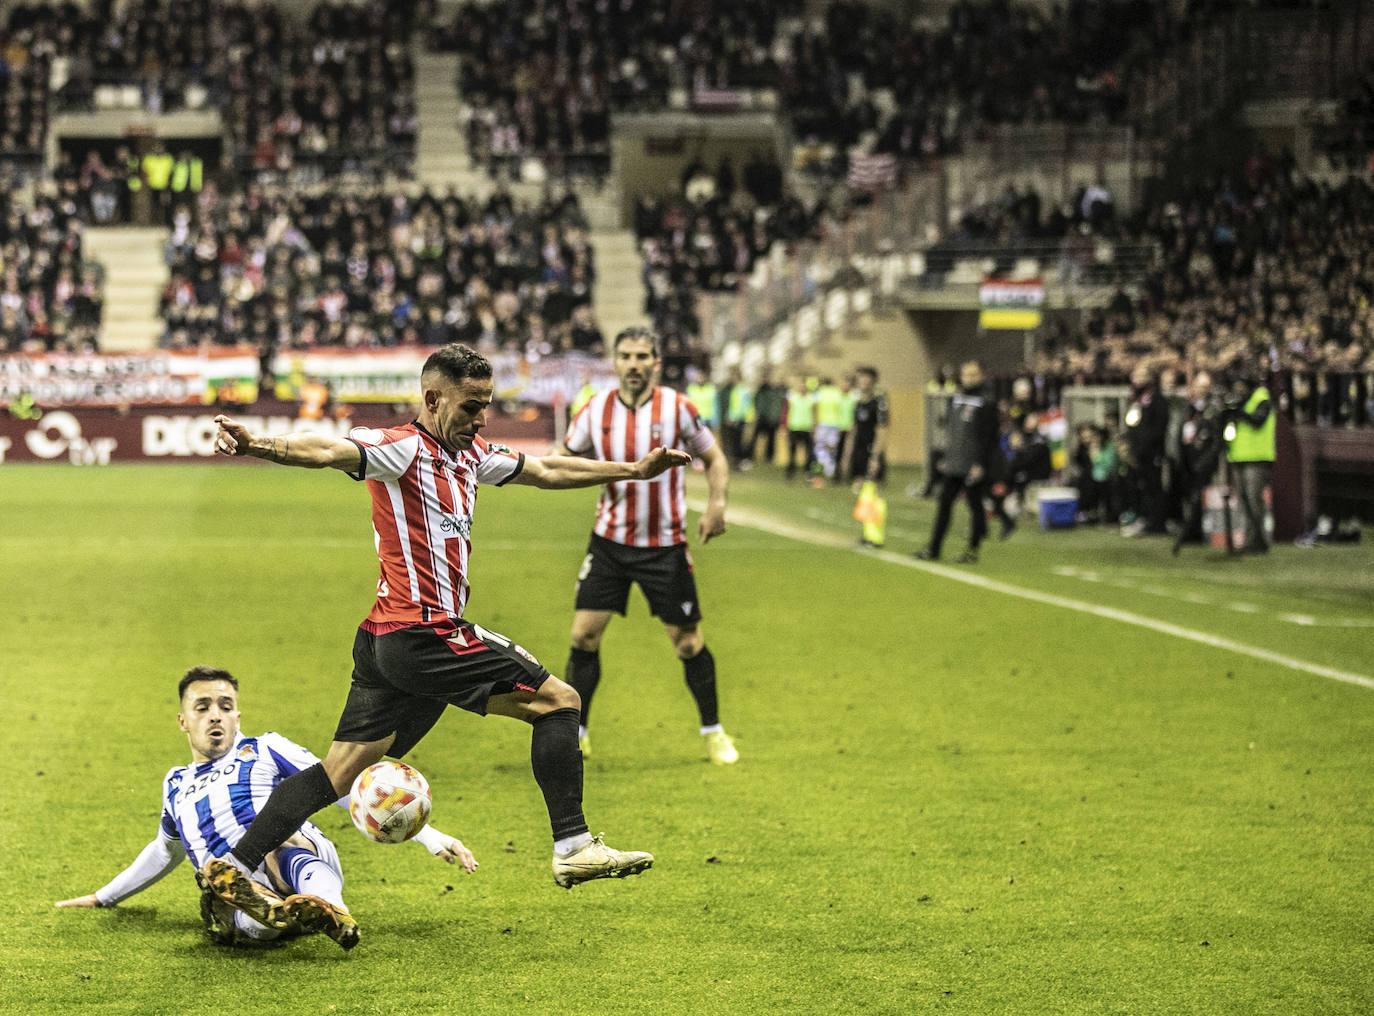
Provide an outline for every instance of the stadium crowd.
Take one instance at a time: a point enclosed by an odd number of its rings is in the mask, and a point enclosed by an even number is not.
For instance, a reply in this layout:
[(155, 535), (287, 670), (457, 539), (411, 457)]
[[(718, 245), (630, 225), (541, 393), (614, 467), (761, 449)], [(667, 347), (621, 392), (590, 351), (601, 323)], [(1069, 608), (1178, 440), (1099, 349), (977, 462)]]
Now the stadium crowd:
[[(1139, 0), (1104, 3), (1076, 0), (1049, 12), (1004, 1), (953, 4), (943, 25), (919, 13), (898, 12), (846, 0), (829, 4), (820, 19), (808, 23), (804, 6), (792, 0), (743, 5), (719, 3), (676, 4), (661, 0), (623, 0), (615, 5), (579, 0), (558, 6), (525, 0), (498, 5), (466, 4), (442, 32), (439, 44), (463, 54), (459, 88), (469, 108), (471, 147), (488, 166), (528, 155), (557, 163), (606, 151), (609, 111), (668, 108), (675, 94), (699, 106), (758, 90), (774, 93), (800, 141), (848, 147), (872, 131), (877, 150), (915, 157), (958, 151), (963, 139), (989, 123), (1060, 122), (1119, 122), (1126, 109), (1126, 76), (1178, 27), (1164, 7)], [(540, 101), (546, 95), (560, 95), (557, 104)]]
[[(1151, 241), (1159, 251), (1157, 262), (1134, 297), (1121, 290), (1109, 306), (1090, 314), (1080, 334), (1053, 334), (1035, 366), (1038, 373), (1093, 380), (1122, 379), (1140, 364), (1157, 373), (1166, 370), (1223, 370), (1237, 360), (1266, 361), (1272, 369), (1301, 377), (1314, 372), (1370, 373), (1374, 366), (1374, 184), (1356, 174), (1331, 184), (1297, 175), (1286, 161), (1254, 156), (1235, 177), (1196, 186), (1176, 198), (1149, 206), (1122, 227), (1122, 233)], [(1321, 414), (1343, 416), (1338, 405)]]
[(11, 181), (0, 179), (0, 351), (17, 353), (96, 352), (103, 309), (103, 277), (101, 267), (83, 258), (84, 223), (75, 199), (46, 186), (29, 202), (21, 202)]
[(470, 152), (492, 170), (526, 157), (538, 158), (557, 176), (569, 171), (604, 176), (608, 160), (611, 110), (662, 110), (669, 105), (669, 91), (775, 86), (779, 75), (774, 51), (781, 42), (780, 20), (801, 10), (799, 0), (769, 0), (748, 4), (681, 4), (663, 0), (619, 0), (614, 4), (583, 0), (553, 5), (537, 0), (517, 0), (503, 4), (466, 3), (437, 37), (435, 45), (461, 54), (458, 86), (465, 104)]
[(662, 196), (642, 195), (635, 206), (634, 229), (642, 258), (646, 313), (666, 344), (665, 370), (672, 383), (681, 383), (680, 367), (693, 362), (698, 368), (709, 368), (709, 348), (702, 345), (696, 303), (699, 292), (737, 289), (753, 271), (756, 261), (769, 253), (775, 243), (792, 244), (817, 237), (819, 212), (784, 187), (780, 169), (759, 152), (744, 166), (739, 178), (727, 156), (712, 171), (699, 156), (689, 162), (682, 174), (678, 191)]
[(361, 5), (318, 3), (300, 23), (284, 16), (275, 6), (220, 0), (187, 0), (170, 18), (160, 0), (137, 0), (121, 4), (104, 0), (89, 4), (18, 5), (11, 10), (5, 30), (10, 42), (0, 69), (0, 85), (7, 97), (16, 88), (15, 116), (5, 115), (6, 151), (42, 147), (47, 115), (47, 65), (54, 60), (60, 65), (53, 84), (65, 109), (92, 110), (101, 86), (134, 87), (143, 108), (154, 114), (190, 106), (218, 108), (224, 117), (226, 141), (239, 156), (244, 171), (285, 173), (299, 170), (310, 180), (349, 171), (408, 173), (413, 162), (417, 125), (409, 42), (414, 23), (414, 6), (374, 1)]
[(50, 113), (48, 84), (53, 60), (59, 50), (60, 38), (48, 29), (46, 19), (38, 12), (32, 12), (21, 6), (12, 10), (0, 34), (0, 164), (11, 171), (24, 170), (32, 173), (41, 163)]
[(264, 356), (279, 348), (330, 346), (362, 348), (441, 344), (453, 341), (546, 353), (599, 342), (587, 313), (596, 264), (576, 198), (572, 193), (526, 208), (500, 188), (484, 201), (422, 190), (418, 195), (375, 189), (302, 191), (252, 184), (223, 194), (213, 187), (175, 210), (166, 252), (170, 277), (161, 298), (165, 348), (183, 348), (204, 343), (253, 343)]

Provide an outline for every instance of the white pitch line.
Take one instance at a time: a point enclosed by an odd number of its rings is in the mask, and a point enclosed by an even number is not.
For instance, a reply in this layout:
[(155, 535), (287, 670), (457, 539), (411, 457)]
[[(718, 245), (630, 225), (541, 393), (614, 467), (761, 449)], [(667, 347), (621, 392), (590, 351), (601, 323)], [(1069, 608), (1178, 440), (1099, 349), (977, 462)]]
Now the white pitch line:
[[(1142, 584), (1126, 577), (1116, 577), (1105, 580), (1097, 571), (1071, 566), (1056, 566), (1050, 570), (1055, 575), (1093, 583), (1105, 583), (1114, 587), (1143, 593), (1165, 599), (1180, 600), (1198, 605), (1213, 606), (1245, 614), (1257, 614), (1263, 612), (1259, 606), (1244, 601), (1220, 602), (1211, 597), (1191, 591), (1180, 592), (1149, 584)], [(1279, 613), (1274, 615), (1279, 621), (1309, 627), (1354, 628), (1374, 627), (1374, 618), (1318, 618), (1314, 616), (1289, 613)]]
[[(1037, 590), (1016, 586), (974, 573), (881, 550), (854, 551), (888, 563), (924, 571), (989, 591), (1132, 625), (1332, 680), (1374, 690), (1374, 678), (1325, 666), (1123, 610), (1089, 603)], [(802, 527), (740, 508), (731, 508), (728, 516), (731, 523), (761, 530), (791, 539), (843, 549), (854, 549), (850, 540), (835, 534)], [(701, 511), (706, 505), (694, 499), (688, 503), (693, 510)]]

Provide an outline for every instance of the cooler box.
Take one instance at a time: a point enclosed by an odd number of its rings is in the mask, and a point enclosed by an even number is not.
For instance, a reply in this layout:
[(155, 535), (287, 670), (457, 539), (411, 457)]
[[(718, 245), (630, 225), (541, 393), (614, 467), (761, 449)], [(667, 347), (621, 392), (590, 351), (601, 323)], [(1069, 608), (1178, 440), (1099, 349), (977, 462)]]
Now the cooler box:
[(1062, 528), (1074, 526), (1078, 509), (1078, 492), (1076, 488), (1058, 487), (1046, 487), (1038, 491), (1038, 500), (1040, 524), (1042, 529)]

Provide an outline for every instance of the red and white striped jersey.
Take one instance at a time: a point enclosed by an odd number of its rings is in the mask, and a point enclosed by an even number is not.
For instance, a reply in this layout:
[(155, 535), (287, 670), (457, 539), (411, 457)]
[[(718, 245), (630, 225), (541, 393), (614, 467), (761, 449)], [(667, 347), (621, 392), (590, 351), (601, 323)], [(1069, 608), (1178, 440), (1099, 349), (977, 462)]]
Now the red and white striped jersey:
[[(655, 387), (650, 398), (638, 408), (631, 408), (619, 399), (617, 389), (596, 394), (574, 418), (564, 443), (571, 453), (609, 461), (635, 461), (659, 446), (684, 449), (698, 457), (716, 445), (712, 433), (701, 420), (697, 409), (685, 396), (667, 387)], [(604, 485), (598, 504), (594, 532), (607, 539), (628, 546), (655, 547), (685, 543), (685, 478), (682, 469), (670, 469), (649, 481), (614, 481)]]
[(376, 601), (362, 627), (374, 634), (461, 617), (469, 594), (467, 574), (478, 483), (502, 485), (522, 470), (525, 457), (477, 438), (471, 450), (452, 454), (417, 423), (381, 430), (356, 428), (349, 435), (362, 451), (362, 464), (356, 479), (366, 480), (372, 500), (372, 519), (380, 569)]

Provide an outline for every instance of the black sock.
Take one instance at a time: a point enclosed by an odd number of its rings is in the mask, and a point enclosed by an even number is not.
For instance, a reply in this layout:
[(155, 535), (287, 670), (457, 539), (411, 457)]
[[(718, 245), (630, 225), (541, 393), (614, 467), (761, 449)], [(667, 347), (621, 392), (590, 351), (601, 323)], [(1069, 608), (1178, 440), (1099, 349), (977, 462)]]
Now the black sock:
[(581, 726), (586, 727), (592, 698), (601, 677), (599, 655), (597, 650), (588, 651), (574, 648), (570, 651), (566, 672), (566, 680), (578, 693), (581, 699)]
[(696, 656), (682, 661), (687, 684), (698, 706), (702, 726), (711, 726), (719, 723), (714, 659), (708, 648), (703, 647)]
[(578, 713), (574, 708), (557, 709), (532, 721), (531, 762), (535, 778), (544, 796), (549, 814), (554, 839), (558, 840), (589, 832), (582, 810), (583, 762), (577, 743)]
[(276, 786), (238, 843), (231, 852), (249, 872), (255, 870), (269, 853), (300, 829), (302, 823), (319, 810), (334, 803), (340, 796), (331, 783), (322, 764), (317, 764), (288, 778)]

